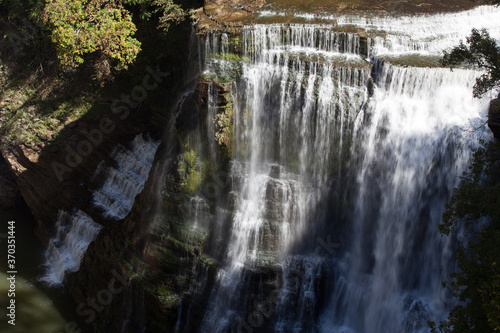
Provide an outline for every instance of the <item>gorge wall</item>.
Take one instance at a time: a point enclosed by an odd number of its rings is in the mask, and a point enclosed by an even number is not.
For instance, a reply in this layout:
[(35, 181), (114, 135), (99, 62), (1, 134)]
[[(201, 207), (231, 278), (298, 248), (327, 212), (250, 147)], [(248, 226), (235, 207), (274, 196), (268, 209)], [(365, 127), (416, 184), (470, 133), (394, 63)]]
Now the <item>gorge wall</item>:
[[(76, 121), (63, 130), (64, 144), (27, 147), (21, 145), (4, 147), (2, 153), (13, 170), (21, 193), (38, 221), (38, 236), (48, 249), (46, 282), (55, 285), (65, 284), (76, 302), (76, 311), (99, 332), (426, 332), (428, 320), (441, 319), (456, 301), (442, 294), (441, 282), (455, 269), (454, 252), (458, 239), (441, 238), (437, 230), (445, 204), (470, 160), (470, 150), (492, 134), (486, 129), (475, 129), (484, 122), (493, 94), (482, 100), (472, 99), (472, 84), (480, 73), (462, 68), (452, 72), (437, 65), (441, 52), (469, 34), (471, 28), (487, 27), (494, 38), (500, 38), (497, 7), (482, 7), (451, 14), (393, 16), (383, 12), (281, 13), (260, 4), (228, 4), (231, 14), (210, 3), (198, 11), (197, 36), (184, 28), (184, 63), (164, 64), (146, 71), (164, 97), (133, 109), (109, 100), (110, 110), (95, 122)], [(91, 153), (85, 154), (84, 140), (92, 145)], [(234, 11), (249, 13), (235, 17)]]

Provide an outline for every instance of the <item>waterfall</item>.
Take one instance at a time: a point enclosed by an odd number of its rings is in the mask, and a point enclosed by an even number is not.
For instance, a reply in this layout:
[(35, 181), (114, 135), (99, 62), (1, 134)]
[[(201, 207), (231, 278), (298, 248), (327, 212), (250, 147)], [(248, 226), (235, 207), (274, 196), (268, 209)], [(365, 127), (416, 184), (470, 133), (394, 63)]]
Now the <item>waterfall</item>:
[[(319, 208), (331, 185), (332, 174), (338, 177), (343, 173), (343, 160), (347, 158), (355, 120), (368, 98), (366, 85), (370, 75), (370, 64), (357, 55), (344, 53), (359, 51), (359, 38), (349, 35), (312, 27), (257, 26), (242, 29), (244, 49), (253, 51), (244, 55), (254, 59), (250, 62), (244, 63), (240, 80), (233, 87), (235, 137), (233, 158), (230, 175), (233, 180), (236, 203), (230, 239), (227, 248), (226, 264), (218, 277), (218, 284), (212, 293), (211, 307), (205, 317), (203, 326), (206, 332), (222, 332), (233, 326), (236, 319), (246, 272), (255, 269), (280, 266), (285, 255), (304, 233), (310, 232), (324, 217)], [(318, 56), (317, 48), (323, 48)], [(339, 42), (346, 44), (339, 48)]]
[[(500, 8), (493, 6), (481, 6), (471, 10), (449, 14), (425, 14), (392, 16), (374, 15), (370, 17), (366, 15), (358, 15), (354, 16), (348, 15), (335, 17), (339, 25), (347, 25), (351, 24), (364, 29), (375, 36), (375, 52), (379, 55), (389, 53), (396, 54), (414, 52), (437, 55), (441, 55), (442, 50), (450, 49), (469, 36), (472, 28), (483, 29), (488, 29), (493, 38), (500, 39), (500, 33), (498, 26), (498, 19), (500, 15)], [(382, 34), (386, 36), (377, 36)]]
[(331, 53), (337, 54), (341, 53), (348, 54), (361, 54), (359, 34), (334, 31), (331, 26), (324, 25), (308, 26), (295, 24), (285, 25), (275, 25), (262, 25), (251, 28), (244, 28), (243, 32), (244, 40), (247, 43), (243, 49), (252, 49), (253, 55), (258, 56), (260, 53), (265, 54), (269, 52), (274, 54), (281, 53), (285, 50), (297, 53), (302, 52), (326, 54)]
[(67, 272), (76, 272), (79, 268), (80, 262), (90, 243), (94, 240), (101, 228), (101, 226), (93, 221), (87, 214), (79, 210), (74, 213), (70, 213), (60, 210), (56, 226), (56, 236), (50, 240), (45, 256), (46, 274), (40, 279), (50, 285), (59, 285), (63, 282), (64, 277)]
[[(349, 250), (341, 260), (350, 268), (340, 274), (342, 283), (337, 286), (328, 308), (323, 315), (325, 332), (335, 331), (336, 327), (348, 327), (357, 332), (396, 332), (404, 328), (409, 331), (426, 331), (428, 320), (434, 320), (443, 314), (432, 310), (430, 303), (441, 298), (441, 283), (453, 270), (453, 245), (449, 237), (441, 237), (437, 229), (446, 203), (470, 159), (470, 147), (475, 147), (481, 135), (487, 135), (483, 129), (471, 134), (466, 130), (481, 126), (488, 101), (472, 99), (472, 86), (477, 74), (471, 71), (434, 68), (403, 68), (379, 63), (377, 88), (356, 134), (361, 147), (360, 162), (356, 178), (352, 230), (353, 234)], [(406, 302), (419, 304), (415, 310), (409, 310), (403, 306)]]
[(95, 206), (101, 208), (104, 212), (105, 217), (118, 220), (124, 218), (130, 211), (133, 205), (135, 197), (142, 190), (147, 179), (152, 165), (154, 156), (159, 143), (141, 135), (137, 135), (133, 140), (131, 150), (119, 144), (113, 151), (110, 156), (116, 163), (116, 167), (114, 166), (104, 167), (102, 163), (98, 168), (94, 177), (102, 177), (106, 180), (102, 187), (93, 193), (93, 202)]
[[(366, 30), (368, 37), (342, 32), (328, 25), (290, 24), (255, 25), (242, 27), (238, 40), (243, 58), (237, 65), (227, 56), (214, 56), (228, 51), (228, 36), (210, 33), (205, 42), (206, 75), (225, 79), (228, 70), (239, 73), (232, 83), (234, 135), (230, 173), (234, 210), (229, 224), (230, 238), (223, 240), (224, 258), (201, 325), (202, 332), (240, 332), (246, 329), (282, 332), (427, 332), (427, 320), (441, 320), (457, 300), (443, 294), (441, 283), (455, 269), (454, 256), (457, 241), (451, 237), (441, 237), (437, 228), (446, 204), (471, 160), (471, 148), (478, 147), (480, 139), (491, 138), (489, 130), (483, 127), (489, 99), (472, 99), (472, 87), (480, 72), (470, 70), (397, 66), (379, 58), (385, 54), (400, 55), (414, 52), (435, 57), (468, 35), (473, 27), (489, 29), (494, 38), (500, 37), (499, 8), (484, 6), (461, 13), (396, 17), (376, 15), (332, 16), (339, 26), (350, 24)], [(281, 272), (276, 293), (265, 296), (264, 287), (250, 284), (265, 270)], [(271, 306), (264, 321), (252, 321), (251, 304), (256, 298)]]
[[(459, 43), (459, 41), (469, 35), (472, 28), (481, 29), (488, 29), (493, 38), (500, 39), (500, 33), (498, 29), (498, 18), (500, 14), (500, 8), (493, 6), (479, 6), (473, 9), (456, 13), (438, 14), (427, 14), (399, 15), (373, 12), (368, 13), (358, 12), (354, 14), (340, 14), (330, 15), (303, 13), (295, 13), (294, 17), (310, 20), (320, 19), (324, 21), (334, 22), (337, 28), (352, 26), (363, 29), (370, 35), (374, 37), (375, 47), (375, 52), (380, 55), (389, 53), (396, 54), (412, 52), (440, 55), (442, 50), (451, 48)], [(265, 17), (280, 16), (280, 13), (269, 11), (262, 11), (259, 15)]]
[[(105, 181), (101, 188), (93, 192), (93, 202), (96, 207), (103, 209), (105, 217), (114, 220), (122, 219), (130, 212), (135, 198), (143, 188), (152, 166), (154, 156), (159, 143), (152, 140), (141, 134), (135, 137), (131, 144), (131, 150), (119, 144), (113, 151), (110, 156), (116, 166), (106, 167), (103, 161), (97, 168), (92, 178), (104, 177)], [(79, 210), (74, 213), (68, 213), (64, 211), (59, 211), (58, 219), (55, 226), (56, 234), (50, 241), (45, 256), (46, 274), (40, 279), (50, 285), (60, 285), (63, 281), (66, 272), (73, 272), (78, 270), (81, 261), (90, 243), (95, 239), (101, 228), (87, 213)]]

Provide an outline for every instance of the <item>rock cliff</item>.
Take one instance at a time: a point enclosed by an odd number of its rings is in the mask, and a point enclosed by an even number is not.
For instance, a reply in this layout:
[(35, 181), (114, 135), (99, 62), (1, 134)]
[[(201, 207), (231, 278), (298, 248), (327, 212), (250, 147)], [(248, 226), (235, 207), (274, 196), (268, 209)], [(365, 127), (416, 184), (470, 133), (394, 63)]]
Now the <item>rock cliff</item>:
[(488, 126), (492, 131), (495, 137), (495, 138), (499, 139), (500, 137), (500, 98), (496, 98), (498, 99), (493, 99), (490, 103), (489, 111), (488, 116)]

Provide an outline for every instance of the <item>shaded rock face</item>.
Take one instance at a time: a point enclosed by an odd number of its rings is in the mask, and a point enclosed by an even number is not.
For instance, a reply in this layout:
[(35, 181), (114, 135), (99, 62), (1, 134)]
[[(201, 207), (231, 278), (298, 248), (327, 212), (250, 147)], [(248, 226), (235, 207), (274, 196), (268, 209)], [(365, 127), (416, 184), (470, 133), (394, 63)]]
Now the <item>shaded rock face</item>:
[(30, 148), (23, 145), (6, 147), (2, 150), (2, 154), (13, 172), (20, 192), (37, 221), (36, 234), (44, 245), (48, 245), (59, 210), (70, 210), (74, 207), (85, 209), (91, 206), (92, 194), (97, 185), (91, 178), (99, 164), (108, 159), (111, 152), (117, 144), (131, 141), (135, 135), (147, 131), (154, 134), (160, 132), (162, 125), (149, 110), (137, 111), (131, 118), (132, 126), (121, 121), (117, 118), (110, 117), (108, 126), (114, 130), (105, 133), (101, 132), (103, 138), (92, 143), (81, 133), (101, 130), (99, 122), (88, 122), (78, 121), (67, 126), (60, 134), (67, 140), (62, 140), (60, 144), (48, 145), (39, 145), (34, 148)]
[(495, 138), (499, 139), (500, 137), (500, 98), (496, 98), (498, 99), (494, 99), (490, 102), (490, 106), (488, 116), (488, 126), (492, 131), (495, 137)]
[(9, 209), (14, 207), (15, 205), (21, 198), (18, 187), (16, 183), (16, 180), (12, 174), (8, 165), (4, 158), (0, 154), (0, 209)]

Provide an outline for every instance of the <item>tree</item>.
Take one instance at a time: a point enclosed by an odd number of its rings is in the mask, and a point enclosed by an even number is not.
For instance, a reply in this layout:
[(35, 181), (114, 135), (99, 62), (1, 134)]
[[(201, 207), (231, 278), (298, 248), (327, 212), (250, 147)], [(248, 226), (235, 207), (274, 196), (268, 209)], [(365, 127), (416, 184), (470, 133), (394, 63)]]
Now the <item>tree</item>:
[(103, 62), (112, 61), (116, 63), (115, 68), (120, 69), (125, 68), (134, 61), (140, 49), (140, 43), (137, 39), (133, 38), (136, 28), (128, 11), (124, 9), (120, 2), (112, 0), (78, 0), (74, 1), (58, 0), (46, 0), (46, 5), (43, 11), (43, 19), (51, 29), (51, 38), (56, 46), (59, 60), (64, 69), (75, 68), (84, 62), (83, 55), (99, 51)]
[(123, 0), (124, 3), (128, 5), (140, 6), (141, 8), (140, 17), (143, 19), (149, 19), (153, 13), (161, 13), (161, 14), (157, 28), (166, 32), (167, 32), (169, 28), (172, 23), (177, 24), (183, 21), (189, 13), (183, 9), (180, 5), (173, 2), (173, 0)]
[(459, 45), (455, 47), (449, 52), (445, 51), (442, 61), (442, 65), (453, 67), (458, 65), (467, 64), (477, 68), (486, 70), (486, 73), (477, 78), (473, 90), (474, 97), (480, 97), (493, 88), (500, 86), (500, 47), (496, 44), (495, 40), (491, 38), (485, 29), (480, 31), (473, 29), (470, 36), (466, 38), (467, 45), (460, 41)]
[[(462, 186), (455, 190), (443, 216), (443, 222), (440, 226), (440, 232), (447, 235), (456, 230), (458, 225), (463, 221), (470, 240), (466, 247), (459, 247), (457, 255), (458, 264), (460, 271), (451, 275), (451, 281), (446, 283), (454, 292), (461, 302), (453, 308), (447, 319), (437, 324), (430, 322), (431, 332), (479, 333), (500, 332), (500, 171), (500, 143), (492, 142), (477, 150), (474, 154), (473, 162), (468, 172), (464, 174)], [(485, 218), (490, 222), (485, 222)]]
[(164, 30), (162, 31), (167, 32), (172, 22), (173, 23), (178, 24), (184, 20), (187, 14), (180, 6), (176, 4), (171, 0), (155, 0), (154, 3), (157, 7), (156, 12), (161, 12), (162, 16), (159, 19), (159, 23), (158, 28)]

